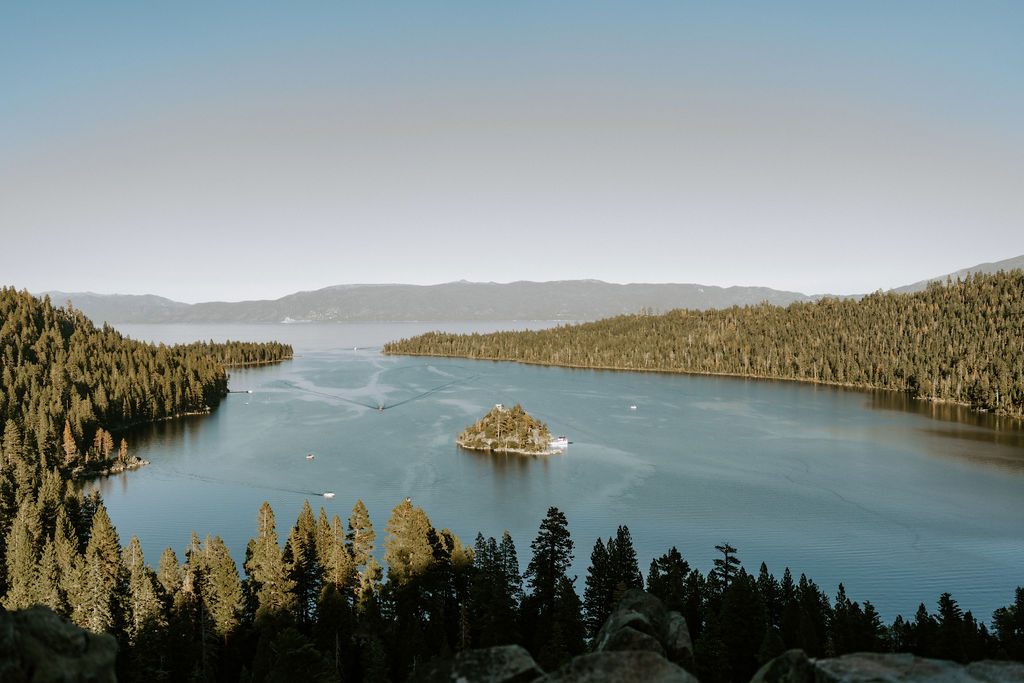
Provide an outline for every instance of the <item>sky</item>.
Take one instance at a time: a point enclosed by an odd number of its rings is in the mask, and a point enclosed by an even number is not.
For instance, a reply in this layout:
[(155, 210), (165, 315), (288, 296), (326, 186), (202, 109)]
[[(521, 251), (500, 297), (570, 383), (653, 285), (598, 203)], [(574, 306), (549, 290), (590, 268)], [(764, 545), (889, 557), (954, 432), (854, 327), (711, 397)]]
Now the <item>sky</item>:
[(733, 2), (485, 2), (390, 2), (382, 3), (11, 2), (0, 5), (0, 284), (23, 289), (157, 294), (185, 302), (271, 298), (342, 283), (555, 280), (590, 278), (614, 282), (688, 282), (722, 286), (755, 285), (809, 293), (859, 293), (892, 287), (1024, 252), (1024, 3), (977, 1)]

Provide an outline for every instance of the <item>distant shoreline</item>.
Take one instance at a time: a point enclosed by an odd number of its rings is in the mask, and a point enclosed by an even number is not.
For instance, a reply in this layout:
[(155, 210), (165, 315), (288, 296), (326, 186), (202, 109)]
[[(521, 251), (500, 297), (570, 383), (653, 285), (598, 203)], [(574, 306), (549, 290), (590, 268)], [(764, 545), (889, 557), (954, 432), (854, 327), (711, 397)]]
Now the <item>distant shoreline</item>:
[[(817, 379), (744, 374), (738, 373), (658, 368), (628, 368), (613, 366), (585, 365), (523, 360), (495, 357), (473, 356), (450, 354), (402, 352), (389, 352), (381, 351), (385, 355), (400, 355), (422, 357), (430, 357), (516, 363), (520, 364), (545, 367), (554, 367), (578, 370), (649, 373), (714, 377), (725, 377), (765, 381), (791, 382), (864, 391), (883, 391), (895, 393), (905, 393), (895, 389), (888, 389), (865, 384), (829, 381)], [(915, 400), (928, 403), (957, 406), (970, 409), (972, 413), (988, 415), (1002, 419), (1012, 419), (1024, 423), (1024, 418), (1011, 415), (995, 413), (987, 410), (972, 408), (970, 403), (948, 399), (925, 397), (911, 397)]]

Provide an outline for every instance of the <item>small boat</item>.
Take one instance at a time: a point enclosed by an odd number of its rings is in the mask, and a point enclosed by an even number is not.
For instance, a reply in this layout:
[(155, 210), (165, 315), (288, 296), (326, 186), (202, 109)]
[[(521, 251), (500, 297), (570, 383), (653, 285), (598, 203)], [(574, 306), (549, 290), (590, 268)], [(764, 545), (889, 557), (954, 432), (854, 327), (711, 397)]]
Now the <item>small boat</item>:
[(315, 457), (316, 456), (312, 453), (308, 454), (304, 457), (308, 460), (313, 460)]
[(329, 491), (323, 493), (323, 497), (326, 498), (332, 498), (336, 495), (335, 494), (334, 492)]
[(556, 438), (554, 438), (549, 442), (548, 451), (554, 453), (564, 452), (569, 444), (567, 437), (563, 435), (561, 435)]
[(629, 409), (634, 411), (637, 410), (637, 406), (634, 404), (635, 405), (630, 405), (630, 407)]

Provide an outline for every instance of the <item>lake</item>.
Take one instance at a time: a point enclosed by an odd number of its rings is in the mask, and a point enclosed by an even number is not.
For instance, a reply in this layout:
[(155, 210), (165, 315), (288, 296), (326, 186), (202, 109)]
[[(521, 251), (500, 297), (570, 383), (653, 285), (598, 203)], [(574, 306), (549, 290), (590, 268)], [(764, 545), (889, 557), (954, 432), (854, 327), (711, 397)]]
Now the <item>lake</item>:
[[(241, 564), (262, 501), (272, 503), (282, 542), (305, 500), (346, 520), (357, 498), (366, 502), (381, 546), (391, 509), (407, 497), (423, 508), (436, 528), (449, 528), (471, 546), (477, 532), (496, 537), (509, 530), (524, 568), (541, 520), (551, 505), (565, 512), (575, 544), (576, 587), (581, 596), (595, 538), (613, 536), (619, 524), (628, 525), (645, 575), (651, 559), (676, 546), (689, 562), (706, 574), (723, 540), (733, 545), (747, 570), (756, 574), (762, 560), (779, 579), (786, 567), (807, 575), (833, 596), (840, 581), (853, 601), (870, 600), (888, 623), (899, 613), (911, 618), (922, 601), (932, 612), (942, 591), (987, 624), (994, 609), (1012, 603), (1015, 586), (1024, 585), (1024, 430), (1018, 422), (925, 403), (887, 392), (857, 392), (805, 384), (680, 375), (576, 370), (480, 361), (380, 355), (381, 343), (435, 329), (457, 332), (550, 326), (538, 324), (122, 325), (116, 327), (134, 338), (170, 343), (214, 339), (278, 340), (293, 344), (298, 358), (275, 365), (230, 371), (231, 393), (212, 414), (158, 423), (130, 433), (131, 450), (152, 465), (98, 482), (123, 544), (137, 533), (149, 562), (155, 566), (164, 547), (173, 546), (181, 561), (192, 533), (220, 535)], [(565, 454), (543, 458), (465, 452), (454, 445), (455, 434), (499, 403), (517, 403), (572, 442)]]

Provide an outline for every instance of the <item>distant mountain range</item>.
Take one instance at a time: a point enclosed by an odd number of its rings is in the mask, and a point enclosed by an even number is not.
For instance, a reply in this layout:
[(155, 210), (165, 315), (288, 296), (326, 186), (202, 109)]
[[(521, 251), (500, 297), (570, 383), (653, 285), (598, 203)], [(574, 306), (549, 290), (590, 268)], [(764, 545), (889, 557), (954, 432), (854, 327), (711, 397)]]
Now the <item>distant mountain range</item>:
[[(396, 284), (342, 285), (287, 295), (279, 299), (188, 304), (153, 295), (105, 295), (90, 293), (45, 292), (57, 306), (69, 300), (96, 323), (237, 323), (556, 320), (587, 321), (648, 309), (663, 311), (679, 308), (700, 310), (766, 302), (784, 306), (797, 301), (813, 301), (822, 296), (757, 287), (721, 287), (695, 284), (614, 284), (596, 280), (573, 280), (544, 282), (476, 283), (463, 281), (426, 286)], [(1024, 255), (1003, 261), (987, 263), (898, 288), (897, 293), (923, 290), (929, 281), (963, 277), (971, 273), (1024, 268)]]
[(992, 274), (1001, 270), (1006, 271), (1017, 269), (1024, 269), (1024, 255), (996, 262), (980, 264), (951, 273), (916, 282), (893, 290), (898, 293), (911, 293), (924, 290), (929, 282), (938, 280), (944, 283), (948, 278), (952, 280), (963, 279), (972, 274), (979, 273)]

